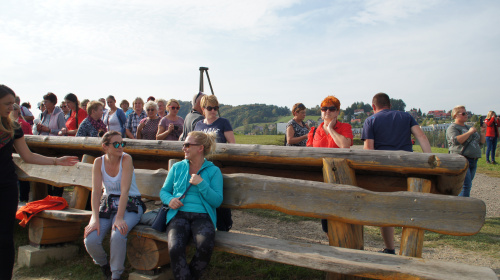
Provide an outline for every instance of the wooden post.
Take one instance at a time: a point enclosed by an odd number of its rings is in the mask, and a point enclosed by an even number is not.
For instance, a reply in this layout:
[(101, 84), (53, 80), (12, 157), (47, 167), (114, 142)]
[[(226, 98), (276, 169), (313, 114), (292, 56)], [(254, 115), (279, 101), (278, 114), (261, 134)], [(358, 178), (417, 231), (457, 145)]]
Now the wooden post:
[[(87, 202), (90, 192), (87, 188), (79, 186), (74, 186), (74, 188), (71, 200), (68, 207), (73, 208), (80, 209), (84, 210), (86, 208)], [(85, 163), (93, 163), (95, 159), (95, 157), (85, 154), (84, 154), (82, 158), (82, 162)]]
[(31, 182), (32, 200), (33, 201), (44, 199), (48, 194), (47, 188), (47, 184), (38, 182)]
[[(364, 248), (363, 231), (363, 226), (345, 223), (340, 221), (328, 220), (328, 231), (329, 245), (339, 247), (363, 250)], [(323, 170), (324, 182), (329, 183), (343, 184), (356, 186), (356, 182), (355, 173), (353, 169), (349, 167), (347, 160), (334, 158), (323, 158)], [(327, 273), (326, 279), (331, 280), (347, 279), (351, 280), (364, 279), (360, 277), (340, 274), (336, 273)]]
[[(399, 254), (404, 256), (417, 257), (421, 258), (422, 256), (424, 236), (424, 229), (408, 228), (403, 228), (401, 239), (401, 243), (400, 250)], [(418, 178), (414, 178), (410, 177), (408, 180), (408, 192), (416, 192), (429, 193), (431, 189), (431, 181), (426, 179)], [(418, 203), (417, 199), (415, 199), (414, 203)]]

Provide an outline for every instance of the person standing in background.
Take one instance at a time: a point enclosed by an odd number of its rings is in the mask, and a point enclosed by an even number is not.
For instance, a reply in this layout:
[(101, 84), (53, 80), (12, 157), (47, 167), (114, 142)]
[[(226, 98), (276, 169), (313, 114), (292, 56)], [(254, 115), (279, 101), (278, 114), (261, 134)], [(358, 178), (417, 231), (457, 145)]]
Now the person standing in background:
[[(431, 153), (431, 146), (426, 136), (414, 118), (409, 113), (393, 110), (391, 110), (391, 105), (389, 96), (384, 93), (377, 93), (372, 100), (372, 106), (374, 114), (366, 119), (363, 126), (362, 140), (364, 141), (364, 150), (388, 150), (413, 152), (411, 136), (413, 134), (418, 141), (424, 153)], [(390, 254), (395, 254), (394, 235), (394, 227), (381, 227), (381, 233), (384, 240), (385, 248), (380, 252)]]
[(70, 110), (70, 115), (66, 122), (66, 128), (61, 129), (60, 135), (75, 136), (77, 132), (79, 127), (84, 120), (88, 114), (84, 109), (80, 107), (78, 99), (76, 95), (72, 93), (68, 93), (65, 97), (66, 104)]
[[(486, 126), (486, 141), (487, 145), (486, 154), (486, 162), (489, 164), (498, 164), (495, 160), (497, 143), (499, 134), (500, 123), (500, 119), (494, 111), (489, 111), (485, 120)], [(491, 162), (490, 159), (490, 154), (491, 156)]]
[(204, 119), (204, 116), (202, 114), (203, 109), (201, 108), (200, 103), (203, 96), (205, 96), (204, 92), (199, 92), (199, 93), (193, 96), (192, 104), (192, 108), (191, 112), (187, 114), (185, 119), (184, 121), (183, 132), (180, 137), (178, 141), (184, 141), (186, 138), (189, 132), (194, 131), (194, 129), (196, 125), (199, 121)]
[(123, 138), (125, 135), (125, 130), (126, 118), (125, 114), (122, 109), (118, 108), (116, 105), (116, 100), (113, 95), (109, 95), (106, 99), (106, 101), (109, 107), (109, 111), (105, 115), (103, 121), (106, 126), (108, 131), (117, 131), (121, 133)]
[(146, 118), (147, 116), (146, 112), (143, 110), (144, 102), (142, 98), (138, 97), (134, 100), (133, 104), (134, 112), (131, 113), (127, 118), (126, 131), (126, 135), (127, 137), (132, 139), (136, 139), (136, 135), (137, 129), (142, 119)]

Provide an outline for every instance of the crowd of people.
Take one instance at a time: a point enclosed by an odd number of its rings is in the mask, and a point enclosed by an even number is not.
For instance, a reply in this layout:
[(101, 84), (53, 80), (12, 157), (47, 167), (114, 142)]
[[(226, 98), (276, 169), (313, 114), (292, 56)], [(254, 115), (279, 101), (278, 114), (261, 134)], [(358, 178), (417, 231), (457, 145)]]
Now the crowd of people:
[[(14, 147), (25, 162), (39, 164), (73, 165), (79, 160), (75, 157), (50, 158), (30, 152), (24, 140), (24, 134), (76, 137), (101, 137), (103, 156), (94, 160), (91, 201), (92, 217), (85, 230), (84, 242), (88, 252), (108, 279), (119, 279), (124, 270), (127, 235), (138, 222), (146, 209), (136, 184), (132, 157), (123, 151), (127, 138), (132, 139), (183, 141), (184, 160), (173, 165), (160, 192), (161, 201), (170, 208), (166, 218), (169, 252), (175, 279), (199, 279), (209, 263), (214, 246), (215, 230), (230, 231), (232, 224), (230, 209), (220, 208), (223, 199), (222, 174), (219, 168), (205, 158), (215, 150), (216, 143), (236, 143), (231, 123), (219, 115), (219, 103), (216, 96), (199, 93), (193, 96), (192, 109), (184, 119), (178, 115), (180, 104), (176, 99), (165, 100), (149, 97), (145, 103), (141, 97), (134, 98), (131, 109), (128, 100), (122, 100), (117, 108), (115, 96), (110, 95), (105, 99), (80, 101), (74, 93), (68, 93), (58, 107), (57, 95), (50, 92), (43, 96), (43, 101), (38, 104), (41, 114), (36, 119), (31, 112), (29, 103), (20, 103), (20, 99), (8, 86), (0, 85), (0, 159), (4, 167), (0, 171), (3, 181), (0, 186), (3, 193), (0, 217), (2, 224), (13, 224), (18, 198), (17, 183), (12, 156)], [(373, 115), (365, 120), (362, 138), (365, 150), (395, 150), (412, 152), (412, 135), (418, 140), (423, 152), (430, 153), (431, 149), (429, 141), (414, 118), (408, 113), (392, 110), (389, 97), (386, 93), (377, 93), (372, 100)], [(306, 107), (301, 102), (292, 106), (293, 118), (287, 123), (285, 145), (327, 148), (350, 148), (353, 144), (352, 125), (339, 121), (340, 100), (334, 96), (328, 96), (320, 102), (322, 123), (315, 127), (310, 127), (305, 123)], [(447, 130), (450, 153), (460, 154), (467, 158), (469, 165), (460, 196), (469, 196), (478, 160), (481, 156), (480, 145), (488, 143), (487, 162), (495, 164), (495, 156), (500, 120), (493, 111), (489, 112), (480, 132), (464, 123), (469, 119), (464, 106), (456, 106), (451, 113), (455, 121)], [(0, 250), (5, 253), (0, 256), (0, 278), (9, 280), (12, 275), (13, 258), (13, 229), (4, 226), (0, 231)], [(381, 231), (385, 246), (383, 253), (395, 254), (394, 237), (394, 227), (383, 227)], [(192, 236), (195, 242), (197, 252), (188, 264), (186, 257), (186, 245)], [(29, 185), (20, 183), (20, 201), (28, 201)], [(109, 259), (102, 245), (106, 233), (111, 231)], [(323, 231), (328, 232), (327, 220), (322, 220)], [(54, 191), (54, 195), (63, 195)]]

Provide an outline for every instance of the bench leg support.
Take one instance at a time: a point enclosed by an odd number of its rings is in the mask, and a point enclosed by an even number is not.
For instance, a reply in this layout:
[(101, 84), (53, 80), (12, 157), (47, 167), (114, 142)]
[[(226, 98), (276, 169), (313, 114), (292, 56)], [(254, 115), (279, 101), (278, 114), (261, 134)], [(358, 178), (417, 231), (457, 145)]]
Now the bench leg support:
[(21, 266), (25, 266), (29, 267), (38, 266), (45, 264), (49, 259), (53, 259), (60, 260), (72, 258), (77, 256), (79, 249), (77, 245), (71, 244), (67, 244), (65, 245), (56, 247), (38, 248), (28, 245), (19, 247), (18, 252), (18, 258), (17, 263)]

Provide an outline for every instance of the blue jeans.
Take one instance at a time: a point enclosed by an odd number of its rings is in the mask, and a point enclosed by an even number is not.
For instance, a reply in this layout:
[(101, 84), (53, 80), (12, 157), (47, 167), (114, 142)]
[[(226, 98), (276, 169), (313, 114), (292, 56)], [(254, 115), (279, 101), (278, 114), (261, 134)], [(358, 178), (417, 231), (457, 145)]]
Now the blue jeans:
[(487, 148), (486, 151), (486, 160), (489, 161), (490, 161), (490, 152), (491, 154), (491, 161), (495, 161), (495, 156), (497, 144), (498, 137), (486, 137)]
[(470, 192), (472, 185), (472, 180), (474, 179), (477, 167), (477, 163), (478, 159), (474, 159), (468, 158), (467, 159), (469, 163), (469, 166), (467, 170), (462, 190), (459, 195), (459, 196), (466, 197), (470, 197)]
[[(140, 220), (143, 213), (142, 207), (139, 207), (139, 213), (125, 211), (124, 219), (128, 227), (128, 231), (126, 235), (122, 235), (118, 230), (114, 230), (111, 232), (110, 245), (110, 253), (111, 257), (109, 261), (113, 279), (119, 279), (124, 270), (124, 263), (126, 255), (127, 235)], [(91, 232), (84, 241), (87, 251), (93, 259), (95, 263), (101, 266), (108, 264), (107, 255), (102, 245), (103, 239), (105, 238), (106, 234), (111, 228), (114, 222), (117, 213), (111, 215), (111, 219), (99, 218), (100, 231), (100, 235), (97, 235), (97, 231)]]

